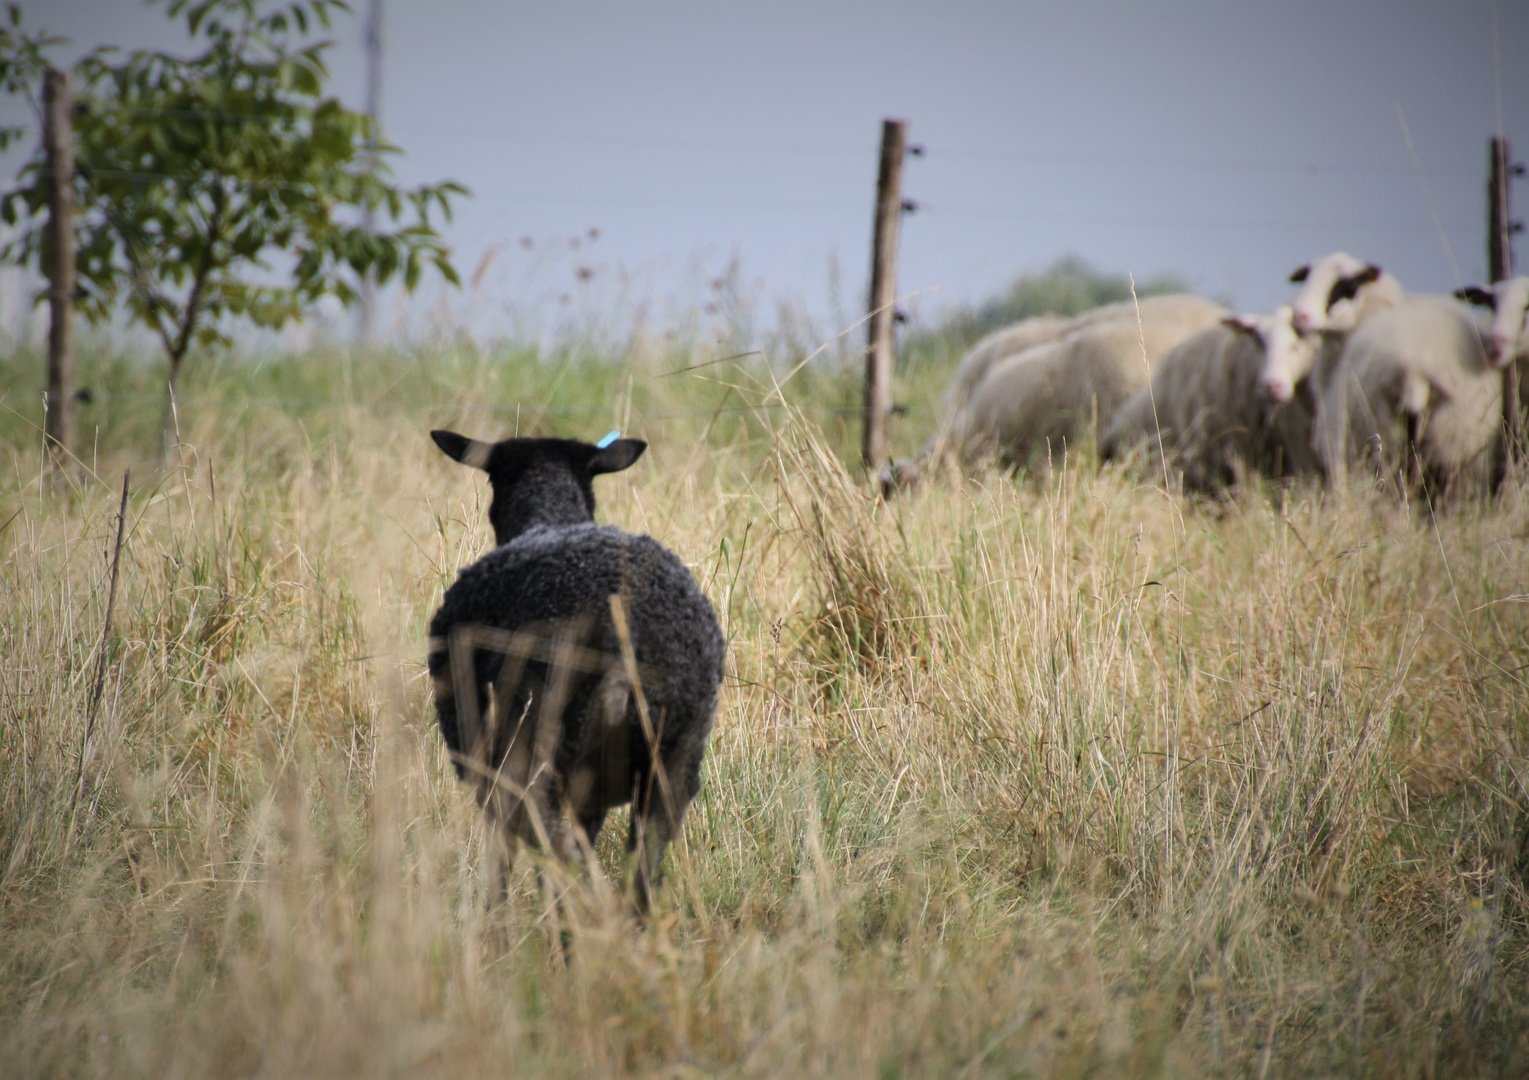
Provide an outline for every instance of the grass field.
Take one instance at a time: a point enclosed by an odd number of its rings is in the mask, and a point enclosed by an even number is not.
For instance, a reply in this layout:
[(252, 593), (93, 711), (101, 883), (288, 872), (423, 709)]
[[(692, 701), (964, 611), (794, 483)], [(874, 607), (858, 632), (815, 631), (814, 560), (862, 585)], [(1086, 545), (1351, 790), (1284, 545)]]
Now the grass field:
[[(623, 356), (446, 347), (407, 353), (283, 355), (192, 372), (178, 414), (184, 448), (168, 470), (152, 454), (160, 407), (149, 368), (98, 349), (86, 357), (85, 465), (73, 485), (43, 481), (36, 357), (7, 355), (0, 373), (0, 1071), (7, 1076), (818, 1076), (851, 1077), (1524, 1075), (1529, 1065), (1529, 496), (1515, 477), (1495, 501), (1434, 512), (1365, 490), (1255, 489), (1221, 502), (1185, 500), (1120, 470), (1080, 463), (1042, 482), (991, 475), (886, 504), (871, 499), (854, 463), (854, 374), (813, 363), (777, 389), (791, 362), (747, 357), (662, 377), (712, 356), (662, 348)], [(486, 912), (483, 826), (442, 752), (423, 669), (425, 623), (455, 571), (487, 548), (486, 483), (437, 452), (425, 433), (441, 425), (477, 434), (630, 432), (653, 444), (638, 468), (600, 481), (600, 519), (657, 536), (689, 563), (721, 614), (731, 656), (705, 775), (652, 921), (641, 931), (597, 880), (567, 910), (574, 945), (565, 964), (525, 859), (506, 908)], [(948, 364), (918, 364), (898, 392), (914, 408), (896, 436), (904, 453), (929, 429)], [(118, 492), (133, 467), (115, 607), (101, 660)], [(598, 849), (608, 875), (620, 873), (619, 820)]]

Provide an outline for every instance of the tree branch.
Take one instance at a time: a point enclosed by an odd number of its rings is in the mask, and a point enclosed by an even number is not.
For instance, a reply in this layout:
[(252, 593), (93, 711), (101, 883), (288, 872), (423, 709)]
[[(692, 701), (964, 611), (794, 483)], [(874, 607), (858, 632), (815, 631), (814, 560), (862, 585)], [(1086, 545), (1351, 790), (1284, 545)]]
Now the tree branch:
[(153, 320), (153, 330), (159, 335), (168, 355), (173, 350), (173, 343), (165, 324), (162, 310), (173, 310), (175, 306), (154, 288), (151, 277), (140, 258), (136, 239), (126, 226), (123, 218), (106, 206), (105, 213), (112, 227), (121, 238), (129, 264), (133, 290), (146, 298), (149, 313)]
[(215, 247), (221, 232), (226, 193), (219, 182), (213, 187), (213, 212), (208, 224), (207, 241), (200, 258), (190, 292), (183, 310), (178, 339), (170, 353), (172, 375), (178, 369), (188, 347), (198, 317), (206, 282), (213, 268)]

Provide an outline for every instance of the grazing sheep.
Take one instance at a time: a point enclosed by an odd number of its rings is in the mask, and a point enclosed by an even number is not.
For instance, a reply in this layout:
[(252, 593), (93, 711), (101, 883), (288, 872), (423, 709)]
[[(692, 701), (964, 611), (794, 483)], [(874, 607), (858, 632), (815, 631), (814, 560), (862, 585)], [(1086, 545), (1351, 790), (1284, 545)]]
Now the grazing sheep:
[(1529, 276), (1519, 276), (1497, 282), (1488, 288), (1472, 286), (1457, 291), (1454, 295), (1470, 304), (1488, 307), (1494, 313), (1489, 338), (1489, 358), (1495, 367), (1505, 367), (1512, 358), (1529, 358), (1529, 327), (1526, 323), (1526, 317), (1529, 313)]
[(1328, 476), (1336, 478), (1361, 459), (1384, 468), (1410, 487), (1421, 481), (1446, 490), (1461, 487), (1487, 490), (1498, 480), (1503, 374), (1489, 365), (1481, 333), (1467, 308), (1447, 298), (1414, 296), (1399, 306), (1365, 320), (1348, 338), (1333, 368), (1318, 384), (1314, 444)]
[[(1138, 303), (1126, 300), (1102, 305), (1068, 319), (1052, 315), (1037, 315), (988, 334), (966, 353), (945, 396), (945, 420), (916, 457), (904, 457), (881, 469), (881, 491), (886, 496), (916, 485), (951, 447), (964, 464), (972, 464), (962, 445), (972, 424), (967, 412), (972, 393), (993, 369), (1017, 356), (1100, 324), (1124, 321), (1135, 332)], [(1209, 301), (1186, 294), (1171, 294), (1140, 301), (1142, 326), (1167, 327), (1177, 321), (1195, 321), (1209, 305)], [(968, 449), (978, 456), (990, 445), (980, 441)], [(1217, 306), (1216, 315), (1226, 314)], [(1138, 345), (1135, 356), (1142, 356)]]
[(1035, 346), (1054, 340), (1072, 328), (1073, 320), (1055, 315), (1040, 315), (996, 330), (984, 336), (963, 356), (954, 379), (945, 396), (946, 414), (950, 415), (965, 407), (972, 391), (994, 364)]
[(1470, 304), (1488, 307), (1493, 313), (1488, 339), (1488, 357), (1493, 366), (1507, 371), (1511, 365), (1516, 369), (1518, 392), (1518, 409), (1520, 418), (1529, 415), (1529, 321), (1529, 276), (1522, 275), (1493, 284), (1489, 289), (1473, 286), (1458, 290), (1454, 295)]
[(1345, 252), (1335, 252), (1311, 263), (1303, 264), (1290, 275), (1290, 282), (1302, 284), (1302, 288), (1291, 302), (1295, 329), (1301, 334), (1318, 331), (1346, 332), (1354, 330), (1364, 319), (1400, 303), (1405, 294), (1399, 282), (1375, 264), (1363, 262)]
[[(641, 440), (609, 438), (599, 446), (567, 439), (514, 438), (491, 444), (441, 430), (431, 436), (448, 457), (487, 471), (494, 495), (489, 513), (498, 547), (460, 572), (430, 624), (430, 665), (440, 729), (460, 777), (472, 783), (501, 849), (494, 887), (498, 899), (517, 843), (533, 844), (570, 861), (593, 844), (609, 808), (633, 804), (628, 849), (636, 852), (636, 902), (646, 910), (659, 876), (662, 858), (699, 786), (701, 761), (713, 721), (726, 650), (714, 610), (681, 560), (653, 539), (594, 523), (593, 476), (629, 468), (647, 447)], [(565, 810), (577, 821), (582, 837), (565, 821)]]
[(1228, 314), (1225, 308), (1196, 296), (1182, 295), (1142, 301), (1140, 325), (1131, 304), (1128, 317), (1096, 319), (1053, 342), (1036, 347), (995, 364), (974, 390), (969, 404), (951, 422), (950, 441), (964, 465), (994, 455), (1020, 466), (1044, 454), (1049, 459), (1060, 456), (1102, 417), (1108, 420), (1125, 400), (1146, 385), (1152, 365), (1174, 345)]
[(1267, 350), (1316, 349), (1316, 339), (1295, 333), (1290, 305), (1283, 305), (1269, 313), (1227, 317), (1189, 337), (1164, 354), (1155, 367), (1150, 383), (1119, 409), (1100, 443), (1101, 456), (1107, 461), (1136, 446), (1145, 446), (1150, 460), (1164, 454), (1190, 490), (1211, 491), (1231, 485), (1249, 466), (1272, 478), (1317, 473), (1319, 465), (1311, 444), (1310, 398), (1274, 402), (1260, 388)]
[(1258, 380), (1258, 388), (1261, 395), (1273, 403), (1288, 402), (1304, 394), (1309, 404), (1329, 376), (1350, 336), (1349, 331), (1316, 331), (1305, 333), (1295, 331), (1292, 311), (1291, 334), (1277, 333), (1264, 338), (1264, 361)]
[[(946, 415), (955, 415), (969, 400), (972, 392), (993, 366), (1009, 357), (1054, 340), (1082, 328), (1117, 319), (1136, 319), (1136, 304), (1130, 301), (1121, 301), (1099, 306), (1071, 318), (1050, 314), (1031, 317), (998, 329), (984, 336), (963, 356), (954, 379), (945, 397)], [(1147, 298), (1140, 301), (1143, 319), (1154, 318), (1160, 313), (1182, 307), (1185, 299), (1182, 293)]]
[[(1289, 279), (1304, 286), (1290, 303), (1296, 340), (1281, 335), (1266, 341), (1266, 362), (1260, 383), (1263, 393), (1274, 402), (1290, 401), (1316, 369), (1319, 383), (1333, 367), (1347, 340), (1348, 335), (1367, 319), (1396, 307), (1408, 299), (1398, 280), (1373, 263), (1365, 263), (1344, 252), (1336, 252), (1295, 269)], [(1309, 335), (1320, 344), (1313, 350), (1304, 339)]]

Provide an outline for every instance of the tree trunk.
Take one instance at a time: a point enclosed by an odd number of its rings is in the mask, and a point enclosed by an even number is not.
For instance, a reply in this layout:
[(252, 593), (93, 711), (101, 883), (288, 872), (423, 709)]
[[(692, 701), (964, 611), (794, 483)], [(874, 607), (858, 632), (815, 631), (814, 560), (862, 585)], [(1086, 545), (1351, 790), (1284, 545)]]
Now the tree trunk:
[(161, 434), (161, 451), (162, 465), (168, 468), (172, 462), (172, 455), (179, 447), (180, 441), (178, 415), (178, 384), (184, 356), (170, 358), (166, 398), (162, 417)]
[(183, 363), (193, 339), (193, 333), (202, 314), (202, 302), (208, 278), (213, 268), (215, 247), (220, 238), (225, 195), (221, 186), (213, 189), (213, 209), (200, 262), (183, 310), (175, 340), (165, 339), (169, 363), (166, 403), (162, 426), (163, 464), (168, 468), (171, 450), (180, 444), (179, 431), (177, 389)]

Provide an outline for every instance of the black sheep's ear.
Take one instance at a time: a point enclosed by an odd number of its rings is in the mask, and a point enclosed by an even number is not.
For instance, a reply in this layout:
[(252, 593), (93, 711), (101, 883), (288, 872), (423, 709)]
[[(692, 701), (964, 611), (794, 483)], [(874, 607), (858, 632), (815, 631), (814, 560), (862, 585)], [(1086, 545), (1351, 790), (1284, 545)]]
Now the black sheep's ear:
[(588, 472), (590, 476), (625, 470), (637, 461), (649, 445), (641, 439), (615, 439), (604, 447), (599, 447), (589, 461)]
[(493, 450), (493, 444), (444, 430), (432, 430), (430, 435), (440, 449), (451, 458), (468, 466), (486, 470)]
[(1310, 273), (1311, 267), (1309, 263), (1300, 266), (1291, 273), (1288, 280), (1292, 283), (1301, 283), (1307, 280)]
[(1485, 306), (1496, 311), (1496, 297), (1493, 292), (1482, 287), (1473, 285), (1459, 289), (1454, 292), (1455, 297), (1469, 304), (1477, 306)]

